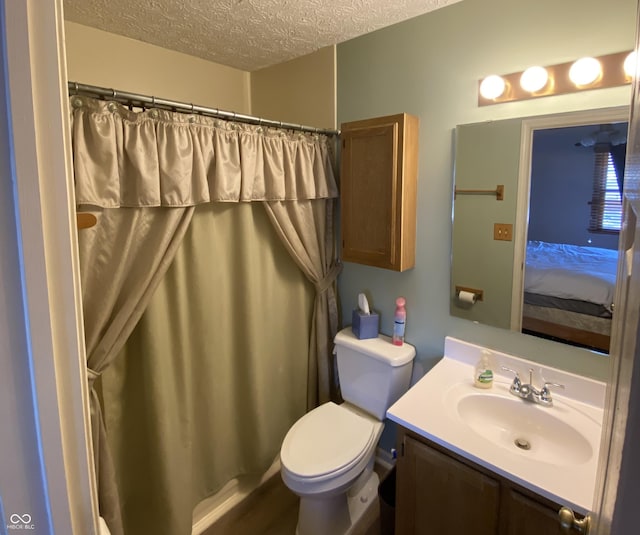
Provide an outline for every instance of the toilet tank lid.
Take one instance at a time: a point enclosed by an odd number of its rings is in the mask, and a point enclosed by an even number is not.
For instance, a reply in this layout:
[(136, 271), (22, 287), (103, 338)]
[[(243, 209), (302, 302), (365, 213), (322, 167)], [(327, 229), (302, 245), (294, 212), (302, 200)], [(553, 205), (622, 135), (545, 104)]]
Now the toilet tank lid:
[(363, 353), (376, 359), (384, 362), (393, 367), (401, 366), (410, 362), (416, 355), (415, 349), (412, 345), (405, 343), (401, 346), (393, 345), (390, 337), (380, 334), (377, 338), (365, 339), (359, 339), (354, 335), (350, 326), (337, 333), (334, 341), (336, 345), (348, 348)]

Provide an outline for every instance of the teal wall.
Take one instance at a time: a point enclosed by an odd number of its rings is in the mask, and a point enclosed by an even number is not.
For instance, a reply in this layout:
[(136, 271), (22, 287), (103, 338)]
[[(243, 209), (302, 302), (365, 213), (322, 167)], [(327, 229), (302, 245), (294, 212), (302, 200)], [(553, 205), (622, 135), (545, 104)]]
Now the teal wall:
[(572, 371), (603, 379), (607, 376), (608, 359), (585, 351), (453, 317), (449, 315), (453, 156), (453, 140), (456, 125), (475, 122), (624, 105), (630, 104), (630, 87), (606, 89), (478, 108), (477, 103), (477, 81), (490, 73), (504, 74), (519, 71), (533, 64), (549, 65), (573, 60), (586, 55), (599, 55), (632, 49), (635, 41), (636, 0), (619, 0), (607, 3), (600, 0), (510, 0), (465, 0), (450, 6), (341, 44), (337, 48), (337, 91), (338, 123), (406, 111), (420, 118), (420, 138), (416, 267), (402, 274), (347, 262), (339, 279), (343, 323), (347, 325), (359, 292), (364, 291), (372, 298), (372, 306), (381, 311), (381, 332), (391, 334), (395, 298), (400, 295), (407, 297), (406, 341), (416, 346), (419, 360), (427, 370), (442, 356), (445, 336), (449, 335)]
[[(455, 186), (458, 190), (470, 189), (495, 190), (498, 183), (504, 187), (504, 199), (498, 202), (496, 196), (459, 194), (454, 197), (454, 222), (453, 226), (450, 307), (451, 315), (508, 329), (511, 321), (512, 290), (515, 241), (498, 241), (493, 239), (493, 223), (511, 224), (516, 228), (516, 206), (519, 172), (522, 121), (518, 119), (503, 120), (462, 125), (456, 128), (454, 176)], [(483, 298), (471, 306), (456, 299), (455, 285), (482, 290)]]

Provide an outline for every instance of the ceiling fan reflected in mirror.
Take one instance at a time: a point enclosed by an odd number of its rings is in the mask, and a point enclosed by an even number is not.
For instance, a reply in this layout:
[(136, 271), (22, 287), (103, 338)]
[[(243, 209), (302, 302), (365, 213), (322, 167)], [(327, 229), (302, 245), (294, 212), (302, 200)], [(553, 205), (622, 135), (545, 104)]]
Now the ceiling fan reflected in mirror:
[(627, 134), (626, 129), (620, 129), (617, 125), (611, 124), (602, 124), (593, 132), (583, 137), (575, 143), (575, 146), (588, 148), (600, 144), (607, 144), (613, 146), (621, 145), (627, 142)]

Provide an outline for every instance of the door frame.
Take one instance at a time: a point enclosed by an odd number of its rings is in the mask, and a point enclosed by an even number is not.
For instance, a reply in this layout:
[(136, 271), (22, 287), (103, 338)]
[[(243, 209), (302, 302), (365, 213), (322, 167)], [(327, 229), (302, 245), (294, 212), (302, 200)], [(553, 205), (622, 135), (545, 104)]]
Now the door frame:
[(62, 0), (0, 0), (4, 16), (1, 30), (5, 46), (7, 101), (2, 103), (8, 112), (10, 154), (12, 159), (18, 247), (21, 258), (21, 281), (28, 351), (19, 359), (30, 377), (35, 423), (43, 469), (42, 479), (30, 483), (38, 486), (47, 498), (48, 522), (51, 533), (82, 535), (98, 533), (98, 506), (90, 431), (89, 404), (81, 297), (73, 182)]
[[(599, 535), (634, 533), (638, 531), (637, 505), (640, 501), (640, 453), (636, 444), (640, 438), (640, 333), (640, 83), (638, 76), (640, 65), (636, 62), (636, 74), (632, 83), (632, 94), (623, 195), (623, 221), (619, 244), (618, 280), (615, 301), (623, 313), (614, 315), (613, 324), (610, 372), (607, 388), (603, 429), (593, 510), (594, 534)], [(636, 23), (636, 51), (640, 46), (640, 3)]]

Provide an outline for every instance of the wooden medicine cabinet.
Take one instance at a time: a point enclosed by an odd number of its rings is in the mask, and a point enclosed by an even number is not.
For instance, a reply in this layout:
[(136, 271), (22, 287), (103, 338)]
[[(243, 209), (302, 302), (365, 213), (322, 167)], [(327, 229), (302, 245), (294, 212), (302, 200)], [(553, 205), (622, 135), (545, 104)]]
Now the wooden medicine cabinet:
[(415, 266), (417, 172), (419, 121), (417, 117), (403, 113), (394, 115), (345, 123), (341, 124), (341, 214), (342, 260), (398, 271), (403, 271)]

